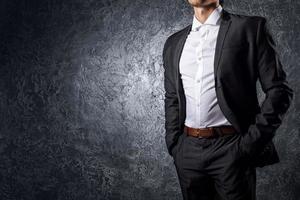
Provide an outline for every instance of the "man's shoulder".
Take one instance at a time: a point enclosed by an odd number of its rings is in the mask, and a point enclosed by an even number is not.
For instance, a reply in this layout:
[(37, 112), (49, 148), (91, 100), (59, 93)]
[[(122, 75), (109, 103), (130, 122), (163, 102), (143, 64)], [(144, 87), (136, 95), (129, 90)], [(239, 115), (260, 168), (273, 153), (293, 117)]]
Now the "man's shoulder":
[(187, 25), (184, 27), (176, 31), (169, 36), (168, 37), (169, 40), (171, 40), (181, 35), (185, 32), (190, 28), (192, 24), (188, 24), (190, 25)]
[(242, 30), (253, 35), (256, 35), (257, 31), (260, 27), (264, 27), (267, 23), (267, 19), (265, 17), (256, 15), (241, 14), (233, 13), (227, 11), (229, 14), (231, 21), (231, 27), (232, 25), (235, 29), (236, 30)]
[(167, 37), (166, 42), (165, 40), (165, 45), (163, 46), (169, 46), (167, 45), (174, 43), (172, 42), (177, 41), (180, 36), (190, 29), (191, 25), (190, 23), (189, 25), (187, 25), (184, 27), (176, 31)]
[(239, 14), (230, 12), (227, 11), (231, 17), (232, 21), (238, 23), (246, 23), (248, 25), (254, 24), (263, 23), (267, 21), (265, 17), (256, 15)]

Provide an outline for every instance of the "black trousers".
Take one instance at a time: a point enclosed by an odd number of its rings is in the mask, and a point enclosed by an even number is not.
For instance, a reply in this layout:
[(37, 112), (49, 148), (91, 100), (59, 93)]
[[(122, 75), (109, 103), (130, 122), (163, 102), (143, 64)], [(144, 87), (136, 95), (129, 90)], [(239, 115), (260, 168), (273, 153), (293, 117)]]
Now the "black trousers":
[(174, 160), (183, 198), (185, 200), (256, 200), (256, 168), (250, 165), (247, 156), (242, 155), (238, 145), (237, 145), (240, 138), (239, 134), (228, 135), (212, 138), (196, 138), (183, 133), (179, 138), (177, 145), (175, 147)]

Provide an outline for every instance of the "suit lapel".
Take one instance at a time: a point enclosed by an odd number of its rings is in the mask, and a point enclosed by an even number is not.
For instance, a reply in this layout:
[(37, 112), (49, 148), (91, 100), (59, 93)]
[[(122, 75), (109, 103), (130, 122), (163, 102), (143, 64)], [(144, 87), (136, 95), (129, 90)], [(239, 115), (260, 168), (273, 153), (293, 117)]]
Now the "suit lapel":
[(231, 22), (229, 14), (226, 10), (222, 9), (221, 20), (220, 26), (217, 38), (215, 51), (214, 62), (214, 72), (215, 78), (217, 77), (217, 73), (218, 71), (220, 58), (222, 53), (222, 49), (224, 41), (225, 38), (228, 30), (230, 26)]
[[(183, 48), (187, 37), (191, 29), (192, 25), (191, 24), (184, 28), (183, 30), (180, 37), (179, 36), (179, 41), (178, 41), (176, 49), (174, 58), (175, 58), (176, 77), (176, 82), (177, 94), (179, 94), (179, 104), (182, 103), (183, 103), (184, 108), (185, 110), (185, 96), (182, 94), (184, 94), (182, 81), (180, 76), (179, 65), (180, 60), (182, 53)], [(182, 102), (181, 101), (182, 99)]]
[(179, 121), (181, 122), (179, 126), (180, 126), (181, 132), (183, 131), (183, 126), (182, 120), (184, 120), (186, 115), (185, 111), (186, 109), (186, 102), (183, 87), (182, 81), (180, 75), (179, 69), (179, 65), (180, 59), (185, 42), (188, 35), (191, 29), (192, 25), (193, 24), (191, 24), (186, 27), (179, 33), (177, 43), (175, 47), (174, 48), (174, 63), (176, 79), (176, 88), (178, 96), (179, 106), (179, 110), (180, 114), (179, 117), (180, 117)]

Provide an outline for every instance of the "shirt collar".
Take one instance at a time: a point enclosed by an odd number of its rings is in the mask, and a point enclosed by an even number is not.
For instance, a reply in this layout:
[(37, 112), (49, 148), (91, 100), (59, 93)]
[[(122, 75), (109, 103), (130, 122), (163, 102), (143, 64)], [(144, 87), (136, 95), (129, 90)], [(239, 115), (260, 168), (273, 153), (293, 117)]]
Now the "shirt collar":
[(218, 24), (218, 21), (221, 15), (222, 7), (219, 3), (219, 6), (214, 9), (213, 11), (208, 17), (204, 23), (202, 23), (196, 18), (195, 13), (193, 16), (192, 31), (196, 31), (197, 29), (197, 27), (199, 27), (205, 24), (216, 25)]

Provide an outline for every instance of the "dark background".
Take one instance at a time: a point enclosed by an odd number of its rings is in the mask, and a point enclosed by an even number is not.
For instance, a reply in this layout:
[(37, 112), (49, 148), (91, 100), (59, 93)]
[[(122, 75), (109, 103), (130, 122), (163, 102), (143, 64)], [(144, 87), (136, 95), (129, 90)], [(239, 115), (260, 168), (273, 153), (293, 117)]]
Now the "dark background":
[[(41, 0), (0, 0), (0, 175), (0, 200), (7, 200), (130, 200), (181, 200), (181, 195), (175, 169), (171, 158), (167, 153), (164, 138), (163, 81), (162, 52), (163, 44), (168, 36), (192, 22), (192, 9), (185, 0)], [(300, 180), (299, 99), (299, 35), (300, 1), (293, 0), (225, 0), (224, 8), (231, 12), (249, 15), (259, 15), (267, 18), (291, 86), (296, 93), (288, 113), (274, 139), (281, 161), (277, 164), (257, 169), (257, 195), (259, 200), (297, 200), (300, 195)], [(264, 96), (260, 90), (260, 101)]]

